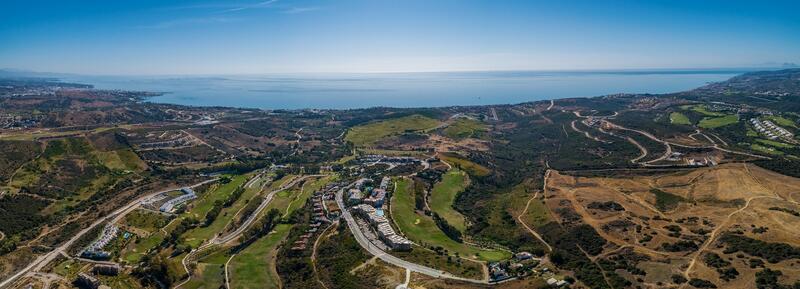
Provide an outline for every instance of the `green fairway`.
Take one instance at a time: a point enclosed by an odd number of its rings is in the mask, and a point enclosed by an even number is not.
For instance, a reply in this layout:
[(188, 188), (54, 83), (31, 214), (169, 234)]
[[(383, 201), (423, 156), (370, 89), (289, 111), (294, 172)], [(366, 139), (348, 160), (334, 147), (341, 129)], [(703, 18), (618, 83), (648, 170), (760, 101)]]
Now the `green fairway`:
[(727, 116), (712, 118), (706, 118), (702, 120), (697, 125), (702, 128), (717, 128), (733, 124), (738, 122), (738, 118), (737, 115), (725, 115)]
[(335, 180), (336, 176), (327, 176), (320, 178), (307, 180), (301, 191), (298, 194), (297, 192), (290, 196), (289, 196), (289, 202), (286, 207), (284, 217), (288, 216), (294, 211), (299, 208), (303, 206), (312, 193), (318, 190), (331, 181)]
[[(247, 201), (255, 196), (259, 191), (257, 186), (245, 190), (241, 197), (229, 207), (223, 209), (215, 220), (210, 225), (205, 227), (201, 226), (187, 232), (183, 236), (188, 244), (195, 248), (201, 244), (206, 240), (210, 239), (216, 234), (220, 233), (223, 229), (231, 220), (237, 211), (246, 205)], [(208, 211), (213, 207), (213, 203), (217, 200), (226, 200), (238, 186), (244, 184), (250, 177), (246, 175), (240, 175), (232, 178), (231, 182), (220, 186), (216, 189), (203, 195), (197, 203), (198, 204), (182, 216), (193, 216), (198, 219), (202, 220)]]
[(790, 149), (796, 147), (793, 145), (781, 142), (770, 140), (761, 139), (757, 139), (756, 141), (762, 144), (763, 144), (778, 148), (788, 148)]
[(769, 120), (773, 121), (777, 125), (785, 127), (798, 128), (797, 124), (794, 121), (781, 116), (777, 116), (773, 115), (774, 116), (767, 116), (766, 118)]
[(224, 269), (223, 265), (219, 264), (198, 263), (197, 266), (198, 273), (192, 276), (193, 277), (180, 288), (193, 289), (198, 289), (202, 288), (209, 289), (215, 289), (224, 288), (225, 281), (224, 280)]
[(497, 261), (506, 259), (510, 257), (510, 253), (504, 251), (494, 250), (485, 250), (477, 248), (461, 243), (456, 242), (449, 238), (439, 229), (431, 218), (422, 214), (418, 214), (414, 209), (414, 203), (413, 190), (411, 180), (407, 179), (396, 179), (396, 190), (392, 197), (391, 210), (392, 216), (398, 225), (400, 230), (403, 234), (414, 242), (420, 245), (435, 246), (440, 246), (452, 253), (457, 253), (461, 256), (489, 261)]
[(138, 228), (152, 233), (153, 232), (165, 226), (169, 220), (168, 217), (157, 212), (142, 209), (138, 209), (133, 211), (125, 216), (124, 221), (126, 225)]
[(695, 105), (690, 107), (691, 110), (704, 115), (713, 117), (724, 116), (725, 114), (718, 112), (708, 111), (705, 105)]
[(783, 152), (770, 147), (767, 147), (762, 145), (756, 144), (752, 144), (750, 148), (756, 151), (768, 154), (775, 155), (781, 155), (785, 154)]
[(479, 138), (481, 137), (483, 132), (488, 131), (485, 125), (479, 121), (471, 119), (464, 118), (460, 118), (448, 126), (443, 130), (444, 134), (449, 137), (455, 139), (459, 139), (472, 137)]
[(381, 121), (358, 126), (351, 128), (346, 135), (345, 140), (352, 143), (357, 146), (365, 146), (370, 145), (383, 138), (409, 131), (422, 131), (431, 129), (437, 127), (440, 122), (434, 119), (419, 115), (411, 115), (409, 116)]
[(273, 288), (279, 288), (279, 278), (273, 269), (275, 265), (272, 258), (275, 256), (275, 250), (280, 243), (287, 235), (291, 226), (287, 224), (281, 224), (276, 226), (273, 232), (266, 236), (259, 239), (235, 256), (229, 264), (229, 269), (231, 288), (239, 289), (260, 288), (270, 289)]
[(158, 232), (145, 238), (139, 239), (138, 243), (135, 243), (132, 248), (127, 251), (123, 251), (123, 260), (129, 264), (137, 264), (142, 257), (147, 254), (149, 250), (157, 246), (163, 241), (164, 237), (162, 233)]
[(468, 179), (464, 172), (457, 169), (453, 169), (443, 175), (442, 180), (435, 185), (432, 190), (429, 202), (432, 211), (436, 213), (447, 221), (451, 225), (458, 229), (459, 231), (464, 232), (466, 228), (465, 217), (453, 208), (453, 203), (458, 193), (464, 190), (468, 183)]
[(437, 156), (442, 160), (449, 164), (465, 171), (471, 175), (476, 176), (485, 176), (490, 174), (492, 172), (487, 168), (485, 167), (463, 158), (457, 154), (449, 153), (444, 153)]
[(673, 124), (688, 125), (692, 125), (692, 124), (688, 117), (685, 115), (679, 112), (672, 112), (670, 115), (670, 122)]

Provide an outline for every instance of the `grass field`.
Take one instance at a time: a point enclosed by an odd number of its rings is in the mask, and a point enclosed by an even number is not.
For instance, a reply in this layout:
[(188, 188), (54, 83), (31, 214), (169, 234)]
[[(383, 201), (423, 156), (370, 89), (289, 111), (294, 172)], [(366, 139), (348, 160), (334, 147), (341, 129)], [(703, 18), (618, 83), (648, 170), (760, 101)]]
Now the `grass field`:
[(784, 117), (778, 116), (772, 115), (774, 116), (767, 116), (767, 119), (772, 121), (777, 125), (785, 127), (798, 128), (797, 123), (791, 120)]
[(457, 195), (466, 188), (468, 181), (467, 177), (464, 172), (457, 169), (452, 169), (443, 175), (442, 180), (435, 185), (432, 190), (429, 202), (432, 211), (436, 213), (443, 218), (450, 224), (463, 233), (466, 229), (465, 217), (453, 208), (453, 203)]
[(726, 115), (726, 116), (711, 118), (706, 118), (702, 120), (697, 125), (702, 128), (717, 128), (733, 124), (738, 122), (738, 118), (737, 115)]
[(416, 243), (421, 245), (440, 246), (448, 250), (450, 254), (457, 253), (463, 257), (476, 258), (488, 261), (497, 261), (506, 259), (510, 257), (510, 253), (504, 251), (492, 250), (484, 250), (453, 241), (441, 231), (430, 217), (415, 212), (414, 207), (414, 200), (411, 180), (405, 179), (396, 179), (397, 188), (392, 197), (391, 208), (392, 216), (398, 225), (402, 233), (407, 237)]
[(795, 146), (790, 144), (774, 141), (773, 140), (757, 139), (756, 141), (762, 144), (767, 145), (778, 148), (788, 148), (790, 149), (795, 147)]
[(524, 221), (530, 226), (535, 227), (533, 228), (542, 226), (546, 224), (552, 220), (552, 218), (547, 207), (540, 199), (535, 199), (531, 200), (526, 213), (523, 217)]
[(720, 116), (724, 116), (725, 114), (718, 112), (708, 111), (705, 105), (693, 105), (695, 106), (690, 106), (689, 109), (698, 113), (708, 116), (716, 117)]
[(335, 180), (337, 176), (328, 176), (312, 180), (308, 180), (299, 193), (295, 193), (290, 196), (286, 196), (289, 198), (289, 202), (286, 207), (284, 217), (289, 215), (298, 208), (302, 207), (313, 192), (318, 190), (328, 183)]
[(677, 207), (680, 202), (684, 202), (686, 200), (679, 196), (668, 193), (663, 191), (659, 189), (652, 189), (649, 191), (655, 195), (655, 204), (658, 209), (662, 211), (666, 211), (671, 210)]
[(111, 169), (119, 170), (140, 171), (146, 168), (146, 164), (130, 149), (122, 149), (124, 150), (108, 151), (109, 152), (96, 151), (95, 154), (102, 164)]
[(688, 125), (692, 125), (692, 123), (687, 116), (679, 112), (672, 112), (670, 115), (670, 122), (673, 124)]
[(265, 288), (266, 289), (279, 288), (279, 276), (275, 275), (271, 267), (276, 266), (271, 261), (274, 251), (288, 233), (291, 226), (286, 224), (281, 224), (274, 228), (273, 232), (266, 236), (261, 238), (243, 250), (233, 258), (229, 264), (229, 273), (231, 276), (231, 287), (235, 289)]
[[(198, 263), (197, 266), (198, 273), (194, 274), (192, 279), (183, 285), (181, 288), (196, 289), (204, 288), (207, 289), (215, 289), (224, 288), (224, 267), (220, 264)], [(201, 278), (194, 278), (199, 277)]]
[(442, 160), (452, 165), (465, 171), (471, 175), (476, 176), (485, 176), (490, 174), (492, 172), (487, 168), (475, 163), (454, 154), (445, 153), (437, 156)]
[[(242, 195), (234, 204), (227, 208), (223, 208), (216, 219), (207, 227), (199, 227), (186, 232), (183, 236), (187, 244), (195, 248), (221, 231), (231, 220), (237, 211), (246, 205), (246, 201), (254, 197), (258, 191), (258, 188), (254, 186), (253, 188), (246, 189)], [(249, 175), (239, 175), (233, 177), (231, 181), (218, 187), (214, 190), (205, 194), (196, 202), (196, 206), (192, 207), (188, 212), (184, 213), (183, 217), (192, 216), (200, 220), (204, 219), (207, 212), (212, 208), (215, 201), (220, 200), (225, 200), (238, 186), (243, 184), (249, 179)]]
[(481, 133), (486, 131), (487, 129), (485, 125), (479, 121), (471, 119), (460, 118), (445, 128), (443, 132), (446, 136), (455, 139), (459, 139), (473, 137), (477, 138), (481, 137)]
[(754, 151), (762, 152), (763, 153), (774, 155), (781, 155), (785, 154), (783, 152), (770, 147), (768, 147), (758, 144), (752, 144), (751, 147)]
[(417, 151), (410, 151), (396, 150), (374, 149), (358, 149), (358, 152), (362, 154), (378, 154), (390, 156), (405, 156), (418, 157), (425, 156), (427, 152)]
[(357, 146), (366, 146), (374, 143), (383, 138), (408, 131), (420, 131), (435, 128), (440, 122), (434, 119), (419, 115), (409, 116), (381, 121), (353, 127), (346, 135), (345, 140), (352, 143)]
[(133, 244), (133, 248), (122, 253), (123, 260), (130, 264), (137, 264), (142, 257), (151, 249), (155, 247), (162, 242), (164, 238), (163, 233), (157, 232), (143, 239), (139, 239), (138, 243)]
[(159, 213), (146, 210), (142, 209), (138, 209), (133, 211), (125, 216), (124, 221), (126, 225), (138, 228), (152, 233), (153, 232), (161, 228), (167, 224), (168, 220), (167, 216), (165, 216)]

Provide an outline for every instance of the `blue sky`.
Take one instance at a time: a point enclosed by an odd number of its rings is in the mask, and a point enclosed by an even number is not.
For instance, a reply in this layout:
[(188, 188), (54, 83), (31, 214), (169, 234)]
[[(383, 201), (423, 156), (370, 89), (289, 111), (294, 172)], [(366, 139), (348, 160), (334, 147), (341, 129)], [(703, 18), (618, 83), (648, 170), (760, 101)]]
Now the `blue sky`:
[(93, 74), (245, 74), (271, 73), (495, 70), (543, 70), (749, 67), (800, 61), (800, 1), (472, 1), (468, 0), (452, 1), (429, 0), (415, 1), (352, 0), (330, 1), (300, 0), (208, 1), (67, 1), (5, 0), (0, 3), (0, 67), (39, 71)]

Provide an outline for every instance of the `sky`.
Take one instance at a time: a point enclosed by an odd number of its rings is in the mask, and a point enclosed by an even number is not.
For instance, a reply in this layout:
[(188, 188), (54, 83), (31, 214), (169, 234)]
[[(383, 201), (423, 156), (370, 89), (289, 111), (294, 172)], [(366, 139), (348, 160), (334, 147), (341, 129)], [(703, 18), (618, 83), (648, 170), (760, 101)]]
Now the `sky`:
[(552, 1), (394, 0), (341, 0), (333, 1), (299, 0), (172, 1), (156, 0), (73, 1), (3, 0), (0, 4), (0, 67), (33, 71), (106, 75), (186, 75), (324, 72), (393, 72), (503, 70), (574, 70), (757, 67), (800, 62), (800, 1), (685, 1), (681, 0), (663, 1)]

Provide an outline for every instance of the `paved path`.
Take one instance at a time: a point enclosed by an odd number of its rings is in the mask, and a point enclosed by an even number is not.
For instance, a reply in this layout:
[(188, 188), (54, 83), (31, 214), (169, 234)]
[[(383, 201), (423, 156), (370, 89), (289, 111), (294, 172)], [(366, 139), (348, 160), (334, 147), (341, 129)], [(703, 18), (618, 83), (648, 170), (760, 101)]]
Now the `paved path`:
[(320, 175), (308, 175), (295, 179), (288, 183), (283, 185), (277, 189), (272, 191), (267, 195), (259, 206), (248, 218), (241, 226), (226, 236), (213, 238), (209, 244), (223, 244), (233, 240), (238, 237), (256, 220), (258, 216), (269, 204), (274, 197), (274, 195), (281, 191), (285, 190), (293, 186), (300, 181), (306, 179), (310, 177), (322, 177), (327, 175), (318, 174)]
[(370, 242), (363, 234), (352, 216), (343, 202), (343, 192), (347, 189), (353, 186), (353, 184), (339, 190), (336, 194), (336, 199), (337, 203), (342, 209), (342, 216), (346, 221), (349, 228), (360, 245), (372, 255), (390, 264), (415, 272), (437, 278), (442, 278), (473, 283), (480, 284), (489, 284), (483, 280), (478, 280), (459, 277), (443, 271), (435, 269), (422, 265), (406, 261), (391, 255), (382, 250)]
[[(0, 282), (0, 288), (9, 287), (17, 279), (29, 272), (37, 272), (69, 248), (72, 244), (95, 227), (109, 220), (113, 223), (118, 221), (127, 214), (138, 207), (143, 200), (154, 196), (163, 193), (180, 189), (182, 187), (176, 187), (153, 193), (142, 196), (111, 213), (98, 219), (88, 227), (78, 232), (70, 239), (62, 244), (62, 245), (47, 253), (38, 257), (26, 267), (2, 282)], [(216, 178), (190, 186), (192, 188), (217, 180)]]

